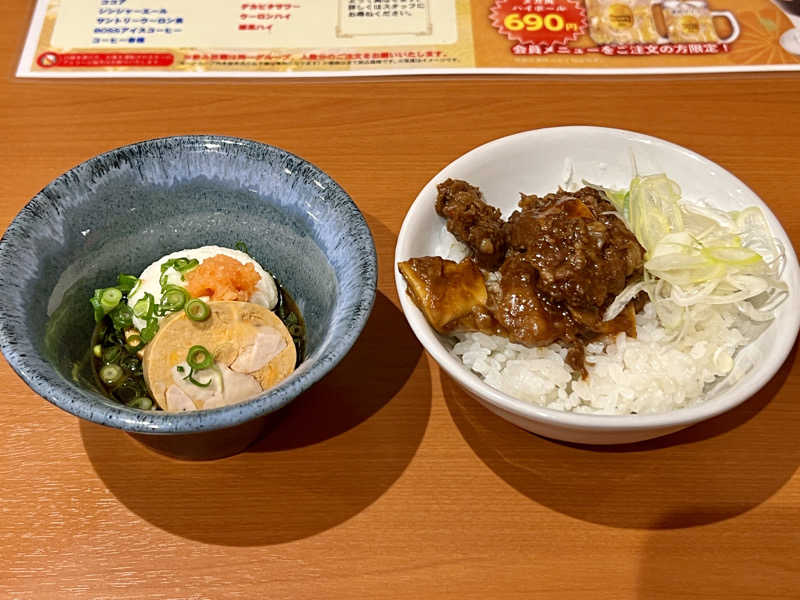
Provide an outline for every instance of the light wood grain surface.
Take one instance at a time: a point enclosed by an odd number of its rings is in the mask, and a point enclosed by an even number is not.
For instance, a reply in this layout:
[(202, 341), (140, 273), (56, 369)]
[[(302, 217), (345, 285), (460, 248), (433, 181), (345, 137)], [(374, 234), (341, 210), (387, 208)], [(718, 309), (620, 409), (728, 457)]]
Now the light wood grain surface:
[(57, 175), (97, 153), (138, 140), (174, 134), (215, 133), (246, 137), (276, 145), (313, 161), (346, 188), (365, 215), (379, 249), (379, 290), (372, 316), (352, 352), (331, 375), (296, 402), (281, 426), (242, 455), (209, 463), (183, 463), (155, 455), (119, 431), (80, 421), (34, 395), (3, 361), (0, 367), (2, 450), (0, 457), (0, 598), (367, 598), (706, 599), (800, 598), (800, 376), (795, 349), (776, 377), (754, 398), (728, 414), (666, 438), (626, 447), (588, 448), (555, 443), (521, 431), (480, 407), (439, 371), (406, 326), (393, 285), (393, 247), (404, 213), (422, 186), (448, 162), (481, 143), (514, 132), (553, 125), (593, 124), (638, 130), (690, 147), (737, 174), (769, 204), (795, 242), (800, 239), (798, 140), (800, 133), (800, 77), (794, 74), (608, 78), (450, 77), (282, 81), (22, 81), (13, 77), (32, 3), (11, 1), (0, 8), (0, 133), (0, 226), (4, 229), (28, 199)]

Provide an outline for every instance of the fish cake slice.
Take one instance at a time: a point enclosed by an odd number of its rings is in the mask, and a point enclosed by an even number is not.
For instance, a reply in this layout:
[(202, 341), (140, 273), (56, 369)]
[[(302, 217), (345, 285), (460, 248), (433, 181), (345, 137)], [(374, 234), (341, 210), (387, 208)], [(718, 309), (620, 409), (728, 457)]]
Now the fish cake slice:
[(182, 310), (163, 320), (155, 337), (145, 348), (143, 360), (143, 374), (152, 396), (162, 409), (169, 410), (166, 400), (167, 389), (175, 384), (174, 368), (185, 361), (190, 348), (196, 345), (203, 346), (213, 354), (216, 363), (224, 366), (235, 372), (250, 375), (255, 378), (263, 391), (271, 388), (293, 372), (297, 357), (293, 339), (285, 325), (272, 311), (260, 305), (237, 301), (217, 301), (208, 303), (211, 314), (205, 321), (192, 321)]

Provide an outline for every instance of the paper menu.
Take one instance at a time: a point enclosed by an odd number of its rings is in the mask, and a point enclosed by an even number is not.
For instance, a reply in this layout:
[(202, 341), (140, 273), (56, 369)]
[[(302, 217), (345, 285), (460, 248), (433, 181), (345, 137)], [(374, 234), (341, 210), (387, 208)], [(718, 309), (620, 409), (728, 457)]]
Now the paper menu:
[[(448, 73), (649, 73), (800, 69), (800, 55), (787, 50), (783, 43), (795, 25), (777, 1), (761, 0), (680, 1), (620, 0), (289, 0), (285, 2), (246, 2), (242, 0), (38, 0), (17, 75), (26, 77), (274, 77)], [(681, 37), (675, 37), (675, 25), (666, 30), (663, 16), (666, 5), (679, 16)], [(646, 40), (632, 24), (652, 20)], [(691, 18), (700, 19), (708, 33), (698, 35)]]

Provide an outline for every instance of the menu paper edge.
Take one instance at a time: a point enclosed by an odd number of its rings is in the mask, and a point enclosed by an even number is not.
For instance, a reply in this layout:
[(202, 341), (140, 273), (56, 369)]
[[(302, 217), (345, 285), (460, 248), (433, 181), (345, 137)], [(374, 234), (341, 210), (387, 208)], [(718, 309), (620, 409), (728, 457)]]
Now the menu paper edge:
[[(16, 77), (27, 78), (52, 77), (48, 72), (41, 75), (37, 74), (31, 69), (41, 33), (49, 2), (49, 0), (37, 0), (29, 28), (25, 40), (19, 63), (16, 72)], [(61, 74), (52, 73), (60, 78)]]

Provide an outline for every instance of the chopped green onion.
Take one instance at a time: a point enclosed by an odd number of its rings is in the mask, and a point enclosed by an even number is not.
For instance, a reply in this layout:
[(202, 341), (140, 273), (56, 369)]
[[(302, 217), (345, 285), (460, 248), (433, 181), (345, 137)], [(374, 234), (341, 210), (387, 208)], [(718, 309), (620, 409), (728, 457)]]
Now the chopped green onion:
[(181, 273), (184, 273), (198, 266), (200, 262), (196, 259), (179, 258), (173, 266), (175, 269)]
[(298, 324), (293, 324), (288, 327), (288, 329), (289, 333), (294, 337), (300, 337), (302, 334), (302, 327)]
[(101, 289), (96, 289), (90, 301), (94, 311), (95, 322), (99, 322), (107, 314), (119, 305), (122, 296), (122, 292), (115, 288), (103, 288)]
[(191, 373), (184, 379), (186, 379), (193, 384), (200, 387), (208, 387), (211, 383), (212, 380), (210, 379), (206, 382), (201, 382), (193, 378), (193, 373), (189, 372)]
[(155, 336), (158, 331), (159, 327), (158, 322), (156, 318), (152, 318), (147, 324), (141, 331), (140, 334), (142, 339), (145, 343), (149, 343)]
[(102, 356), (103, 349), (101, 344), (97, 344), (93, 346), (93, 355), (97, 358), (101, 358)]
[(185, 368), (182, 366), (180, 365), (176, 367), (177, 371), (182, 374), (183, 373), (185, 372)]
[(129, 275), (118, 275), (119, 286), (106, 288), (95, 289), (93, 295), (90, 300), (94, 313), (95, 322), (100, 322), (104, 316), (114, 310), (119, 305), (123, 298), (123, 294), (129, 292), (132, 285), (139, 280)]
[(125, 293), (130, 293), (138, 283), (139, 279), (134, 276), (123, 274), (118, 274), (118, 284), (117, 288), (121, 291)]
[(165, 312), (173, 312), (182, 309), (190, 297), (187, 291), (182, 287), (174, 285), (168, 285), (163, 288), (160, 303), (160, 309)]
[(106, 313), (103, 309), (100, 303), (100, 298), (103, 292), (103, 289), (96, 289), (93, 295), (90, 299), (90, 303), (93, 307), (94, 315), (95, 322), (98, 323), (102, 320)]
[(189, 295), (187, 290), (183, 287), (178, 285), (172, 284), (168, 284), (162, 288), (162, 294), (169, 292), (178, 292), (187, 296)]
[(120, 357), (122, 350), (119, 346), (110, 346), (103, 351), (102, 356), (103, 362), (107, 364), (113, 363), (117, 361)]
[(126, 347), (129, 351), (136, 352), (145, 346), (145, 343), (140, 334), (133, 334), (127, 338)]
[(162, 294), (170, 292), (178, 292), (184, 295), (187, 299), (191, 297), (185, 287), (173, 284), (168, 284), (162, 288)]
[(118, 364), (109, 364), (102, 367), (99, 372), (99, 376), (104, 383), (108, 385), (112, 385), (120, 381), (123, 375), (123, 370)]
[(133, 308), (134, 315), (141, 319), (148, 320), (151, 318), (155, 308), (155, 300), (152, 294), (146, 292), (143, 298), (136, 302)]
[(214, 363), (214, 357), (206, 348), (201, 345), (195, 345), (190, 348), (186, 360), (191, 370), (200, 370), (208, 368)]
[(102, 293), (100, 299), (100, 306), (107, 312), (109, 312), (119, 305), (122, 298), (122, 292), (116, 288), (106, 288)]
[(127, 294), (128, 298), (129, 297), (137, 293), (138, 289), (142, 286), (142, 281), (139, 279), (137, 279), (136, 283), (133, 287)]
[[(125, 334), (126, 329), (118, 329), (114, 329), (114, 335), (109, 337), (109, 341), (119, 346), (124, 347), (126, 342), (126, 332)], [(132, 327), (126, 328), (130, 329)]]
[(186, 304), (184, 309), (187, 316), (191, 321), (201, 322), (207, 320), (210, 316), (211, 312), (209, 306), (203, 301), (199, 299), (192, 299)]
[(235, 249), (244, 253), (250, 255), (249, 250), (246, 244), (242, 241), (237, 241), (234, 245), (234, 249)]
[(122, 331), (133, 326), (133, 311), (127, 304), (121, 303), (116, 306), (109, 314), (113, 325), (116, 330)]
[(162, 275), (159, 280), (161, 285), (164, 286), (168, 283), (168, 276), (166, 272), (169, 268), (173, 268), (181, 275), (181, 279), (183, 279), (183, 274), (199, 265), (199, 261), (196, 259), (189, 259), (185, 257), (178, 257), (164, 262), (160, 267)]
[(148, 397), (144, 396), (137, 396), (130, 401), (126, 403), (126, 406), (133, 408), (138, 408), (144, 410), (149, 410), (152, 408), (153, 404), (152, 400)]

